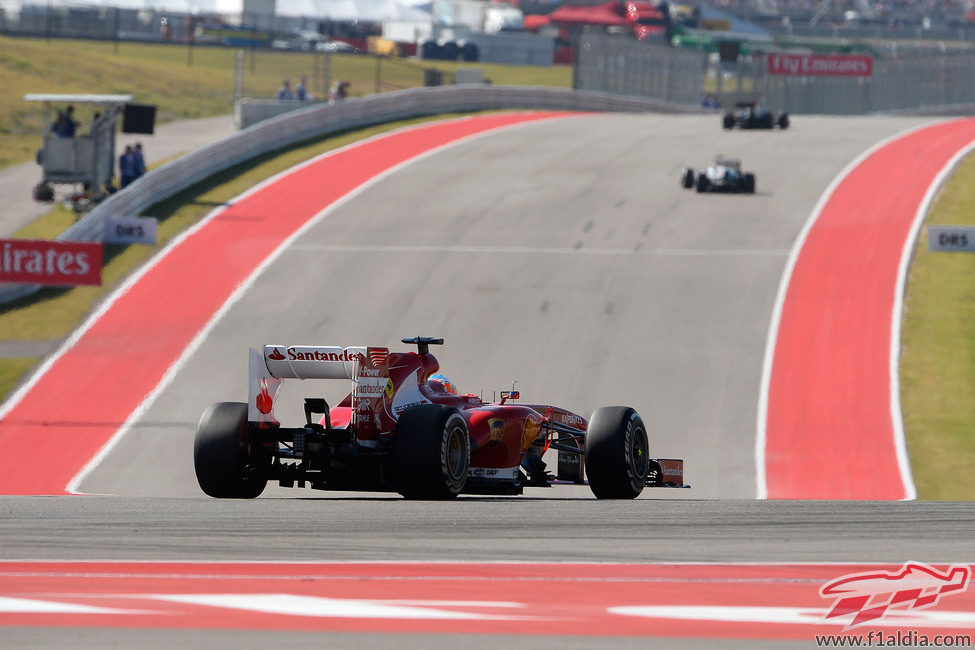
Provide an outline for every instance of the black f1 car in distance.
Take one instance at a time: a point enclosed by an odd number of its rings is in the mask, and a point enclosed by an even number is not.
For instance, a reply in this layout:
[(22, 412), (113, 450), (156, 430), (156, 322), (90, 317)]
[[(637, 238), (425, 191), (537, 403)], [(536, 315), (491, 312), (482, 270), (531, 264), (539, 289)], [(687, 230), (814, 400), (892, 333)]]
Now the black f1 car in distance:
[(754, 102), (741, 102), (736, 104), (734, 109), (724, 114), (722, 124), (724, 129), (740, 128), (745, 129), (772, 129), (778, 127), (783, 130), (789, 127), (790, 121), (787, 113), (775, 114), (768, 110), (760, 107)]
[(756, 185), (755, 173), (741, 173), (741, 164), (739, 160), (717, 156), (714, 163), (695, 175), (695, 171), (691, 168), (685, 168), (681, 178), (681, 184), (685, 189), (696, 188), (696, 192), (754, 193)]
[[(199, 485), (206, 494), (218, 498), (256, 498), (271, 479), (282, 486), (332, 490), (397, 492), (409, 499), (450, 499), (461, 493), (521, 494), (524, 487), (587, 482), (597, 499), (633, 499), (646, 487), (683, 487), (683, 460), (651, 458), (647, 428), (635, 409), (619, 406), (600, 408), (588, 419), (556, 406), (512, 404), (519, 396), (517, 391), (503, 392), (499, 403), (486, 403), (473, 394), (458, 395), (451, 382), (437, 372), (440, 366), (428, 348), (444, 340), (418, 337), (402, 341), (417, 345), (417, 352), (390, 353), (388, 348), (272, 345), (250, 352), (250, 397), (248, 403), (227, 402), (215, 404), (203, 415), (195, 436), (194, 463)], [(351, 379), (352, 391), (338, 406), (330, 407), (322, 397), (304, 398), (305, 426), (285, 428), (275, 419), (274, 409), (276, 396), (285, 379)], [(558, 451), (557, 476), (550, 475), (541, 456), (550, 448)]]

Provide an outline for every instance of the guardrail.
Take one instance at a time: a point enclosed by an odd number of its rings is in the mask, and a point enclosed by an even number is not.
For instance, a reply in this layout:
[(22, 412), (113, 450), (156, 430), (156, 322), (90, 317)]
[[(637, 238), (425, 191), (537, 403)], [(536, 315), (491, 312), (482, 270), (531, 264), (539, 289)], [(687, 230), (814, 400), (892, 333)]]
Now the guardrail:
[[(332, 104), (317, 104), (263, 121), (154, 169), (124, 189), (105, 200), (56, 238), (63, 241), (102, 241), (106, 222), (110, 217), (133, 216), (214, 174), (271, 151), (334, 132), (386, 122), (434, 114), (500, 109), (681, 113), (697, 113), (703, 110), (650, 99), (618, 96), (606, 93), (553, 88), (478, 86), (418, 88), (345, 100)], [(0, 304), (30, 295), (39, 290), (41, 286), (6, 283), (0, 285)]]

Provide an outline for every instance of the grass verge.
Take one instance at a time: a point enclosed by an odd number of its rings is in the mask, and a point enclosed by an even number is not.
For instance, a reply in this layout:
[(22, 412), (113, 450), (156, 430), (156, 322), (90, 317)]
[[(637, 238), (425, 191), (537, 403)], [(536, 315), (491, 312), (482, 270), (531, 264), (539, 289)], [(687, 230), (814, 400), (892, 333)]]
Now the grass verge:
[(0, 359), (0, 402), (4, 399), (7, 394), (11, 392), (21, 379), (40, 359), (35, 357), (30, 357), (26, 358), (18, 358)]
[[(0, 168), (34, 159), (43, 127), (41, 105), (21, 101), (25, 93), (60, 93), (133, 94), (136, 102), (158, 105), (158, 122), (232, 114), (236, 48), (120, 42), (109, 42), (0, 36), (0, 125)], [(245, 54), (243, 69), (244, 97), (272, 98), (285, 77), (294, 82), (306, 75), (310, 91), (323, 98), (327, 77), (332, 81), (350, 80), (352, 97), (424, 85), (424, 68), (437, 68), (449, 75), (466, 64), (398, 59), (377, 60), (374, 56), (337, 54), (329, 57), (327, 75), (325, 54), (252, 49)], [(572, 70), (567, 66), (529, 66), (476, 64), (494, 84), (570, 87)], [(76, 106), (81, 133), (86, 133), (94, 107)]]
[[(928, 251), (927, 231), (925, 227), (918, 239), (908, 278), (902, 327), (900, 369), (902, 411), (914, 479), (920, 498), (935, 500), (975, 500), (975, 482), (966, 479), (975, 465), (975, 254)], [(962, 163), (937, 197), (924, 224), (975, 226), (975, 156), (970, 155)]]
[[(300, 143), (262, 156), (214, 175), (145, 211), (159, 219), (158, 244), (154, 246), (130, 245), (106, 245), (101, 285), (66, 288), (45, 288), (32, 296), (0, 306), (0, 341), (61, 339), (77, 328), (86, 316), (133, 271), (155, 254), (175, 236), (216, 208), (261, 181), (315, 156), (365, 138), (408, 125), (453, 117), (458, 115), (439, 115), (384, 124), (332, 135), (322, 139)], [(17, 237), (48, 238), (63, 230), (74, 218), (70, 211), (62, 208), (51, 212), (17, 233)], [(0, 359), (0, 400), (1, 402), (38, 359)]]

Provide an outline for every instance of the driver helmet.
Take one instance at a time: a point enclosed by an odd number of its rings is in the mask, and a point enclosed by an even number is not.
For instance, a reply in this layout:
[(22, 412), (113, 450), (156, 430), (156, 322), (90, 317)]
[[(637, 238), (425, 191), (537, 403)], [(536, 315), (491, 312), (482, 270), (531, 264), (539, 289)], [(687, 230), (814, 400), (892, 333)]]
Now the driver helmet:
[(457, 389), (453, 382), (443, 374), (438, 373), (429, 377), (428, 382), (429, 383), (437, 384), (441, 388), (448, 393), (456, 396), (458, 393)]

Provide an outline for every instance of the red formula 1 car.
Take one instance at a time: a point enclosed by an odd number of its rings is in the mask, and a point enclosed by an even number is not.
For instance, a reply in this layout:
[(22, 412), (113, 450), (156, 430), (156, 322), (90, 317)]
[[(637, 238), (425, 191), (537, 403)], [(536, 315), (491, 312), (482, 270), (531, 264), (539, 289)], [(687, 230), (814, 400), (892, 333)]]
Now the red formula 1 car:
[[(521, 494), (526, 486), (546, 487), (565, 482), (588, 484), (597, 498), (636, 498), (645, 487), (683, 487), (683, 460), (650, 458), (648, 432), (638, 413), (630, 407), (601, 407), (588, 419), (556, 406), (513, 404), (518, 392), (503, 392), (499, 403), (486, 403), (475, 395), (458, 395), (448, 380), (436, 374), (440, 366), (428, 347), (444, 340), (418, 337), (402, 341), (417, 346), (417, 352), (390, 353), (388, 348), (267, 345), (262, 352), (251, 349), (249, 403), (218, 402), (205, 412), (196, 431), (194, 459), (198, 482), (205, 493), (216, 498), (256, 498), (271, 479), (284, 487), (309, 486), (314, 489), (397, 492), (409, 499), (448, 499), (463, 493), (488, 494)], [(275, 399), (284, 379), (345, 379), (353, 381), (353, 390), (338, 406), (330, 407), (322, 397), (304, 399), (305, 426), (297, 428), (283, 427), (274, 417)], [(547, 472), (542, 456), (550, 447), (558, 451), (557, 476)]]

